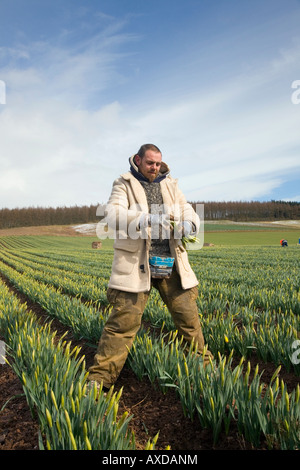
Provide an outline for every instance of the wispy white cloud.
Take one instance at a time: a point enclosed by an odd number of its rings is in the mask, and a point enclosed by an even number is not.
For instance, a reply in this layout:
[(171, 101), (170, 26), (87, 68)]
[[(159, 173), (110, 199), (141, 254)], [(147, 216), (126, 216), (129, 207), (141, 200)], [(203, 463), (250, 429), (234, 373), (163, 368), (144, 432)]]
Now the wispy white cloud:
[(9, 86), (11, 96), (15, 96), (18, 91), (18, 99), (21, 94), (33, 104), (40, 100), (50, 98), (55, 100), (68, 101), (75, 107), (92, 107), (93, 100), (95, 107), (108, 103), (104, 91), (108, 91), (113, 82), (115, 87), (125, 79), (121, 67), (122, 62), (130, 53), (124, 48), (131, 42), (136, 41), (137, 37), (134, 33), (122, 31), (125, 21), (113, 20), (94, 32), (83, 34), (78, 38), (79, 30), (62, 31), (55, 37), (45, 39), (19, 42), (12, 47), (0, 47), (0, 55), (2, 59), (1, 76)]
[[(130, 105), (125, 97), (117, 100), (112, 91), (129, 80), (128, 68), (122, 72), (122, 65), (134, 50), (125, 46), (139, 38), (131, 32), (123, 31), (124, 24), (112, 18), (101, 18), (111, 23), (99, 32), (87, 37), (80, 44), (71, 42), (75, 31), (67, 30), (55, 41), (32, 41), (17, 47), (1, 48), (0, 53), (6, 65), (1, 68), (1, 78), (7, 83), (7, 105), (0, 107), (0, 136), (1, 148), (0, 205), (12, 207), (27, 205), (55, 205), (106, 202), (113, 179), (128, 168), (128, 158), (144, 142), (154, 142), (161, 148), (174, 177), (178, 177), (182, 189), (190, 200), (249, 200), (255, 198), (266, 198), (286, 181), (289, 174), (299, 171), (300, 138), (299, 133), (300, 106), (291, 104), (291, 82), (297, 78), (300, 55), (300, 45), (297, 40), (265, 58), (265, 62), (254, 67), (248, 64), (243, 71), (241, 67), (209, 86), (207, 80), (201, 81), (201, 69), (192, 87), (184, 91), (171, 87), (168, 94), (157, 99), (149, 77), (147, 93), (139, 93)], [(177, 81), (184, 77), (182, 69), (174, 69), (169, 72), (178, 74)], [(125, 89), (134, 94), (135, 84), (131, 82)], [(202, 87), (196, 80), (207, 85)], [(159, 73), (157, 68), (151, 76)]]
[[(276, 60), (271, 58), (264, 66), (244, 76), (224, 84), (216, 92), (212, 89), (196, 95), (192, 99), (177, 103), (172, 106), (153, 109), (136, 121), (136, 126), (140, 125), (141, 134), (143, 129), (152, 130), (148, 133), (164, 143), (175, 164), (170, 163), (187, 197), (192, 200), (249, 200), (259, 198), (272, 198), (272, 192), (286, 181), (287, 177), (300, 169), (300, 137), (299, 133), (300, 107), (291, 104), (291, 77), (297, 74), (300, 49), (297, 45), (285, 55), (279, 54)], [(286, 69), (288, 54), (290, 69)]]
[(116, 135), (125, 134), (127, 130), (126, 120), (120, 119), (120, 106), (116, 103), (103, 107), (98, 112), (90, 112), (74, 108), (60, 102), (44, 102), (30, 110), (9, 107), (0, 114), (1, 162), (1, 180), (6, 182), (0, 185), (0, 195), (1, 205), (9, 206), (30, 205), (70, 205), (84, 203), (104, 202), (111, 188), (111, 180), (115, 177), (114, 154)]
[(114, 25), (76, 45), (54, 44), (47, 42), (34, 42), (12, 48), (2, 48), (0, 53), (5, 60), (6, 65), (0, 69), (1, 75), (7, 86), (7, 105), (0, 107), (1, 175), (0, 194), (0, 205), (11, 207), (23, 205), (53, 205), (91, 203), (99, 201), (109, 193), (113, 176), (110, 166), (116, 136), (124, 131), (127, 125), (126, 119), (121, 118), (121, 109), (119, 103), (108, 101), (105, 93), (113, 81), (116, 85), (122, 78), (118, 71), (121, 54), (118, 49), (132, 39), (132, 35), (120, 33), (120, 24), (114, 23)]

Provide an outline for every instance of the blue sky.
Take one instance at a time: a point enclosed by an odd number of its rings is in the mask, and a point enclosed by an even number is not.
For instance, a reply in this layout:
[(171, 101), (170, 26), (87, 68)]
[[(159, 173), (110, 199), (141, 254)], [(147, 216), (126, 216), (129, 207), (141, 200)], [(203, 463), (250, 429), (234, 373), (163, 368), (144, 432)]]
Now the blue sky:
[(162, 151), (164, 160), (169, 164), (172, 176), (179, 179), (179, 184), (189, 201), (300, 200), (300, 0), (294, 0), (125, 0), (1, 0), (0, 9), (0, 207), (55, 206), (105, 203), (109, 196), (113, 180), (128, 169), (128, 159), (144, 143), (155, 143)]

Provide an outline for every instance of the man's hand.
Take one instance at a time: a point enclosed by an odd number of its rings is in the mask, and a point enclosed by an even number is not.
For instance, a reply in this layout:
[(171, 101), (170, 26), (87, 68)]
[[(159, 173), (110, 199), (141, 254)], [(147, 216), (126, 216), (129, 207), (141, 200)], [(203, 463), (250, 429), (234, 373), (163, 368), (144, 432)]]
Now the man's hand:
[(176, 224), (174, 228), (174, 234), (175, 238), (181, 239), (183, 237), (187, 237), (189, 236), (195, 231), (192, 223), (188, 221), (184, 221)]

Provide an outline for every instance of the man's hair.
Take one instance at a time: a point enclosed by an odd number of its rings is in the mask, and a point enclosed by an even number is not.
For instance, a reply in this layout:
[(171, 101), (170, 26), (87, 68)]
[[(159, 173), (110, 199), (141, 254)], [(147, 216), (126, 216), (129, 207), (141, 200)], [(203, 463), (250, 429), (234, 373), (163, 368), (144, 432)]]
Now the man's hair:
[(157, 146), (153, 144), (145, 144), (143, 145), (142, 145), (137, 153), (137, 155), (141, 158), (143, 158), (147, 150), (151, 150), (158, 153), (161, 153), (160, 149)]

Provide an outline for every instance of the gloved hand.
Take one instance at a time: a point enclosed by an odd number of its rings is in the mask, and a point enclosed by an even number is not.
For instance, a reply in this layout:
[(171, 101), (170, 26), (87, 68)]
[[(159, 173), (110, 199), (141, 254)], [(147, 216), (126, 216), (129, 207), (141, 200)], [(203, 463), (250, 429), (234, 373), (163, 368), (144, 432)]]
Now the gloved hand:
[(177, 223), (174, 230), (174, 237), (178, 239), (180, 239), (183, 237), (187, 237), (192, 234), (195, 230), (193, 225), (191, 222), (187, 221), (183, 221), (178, 223)]

